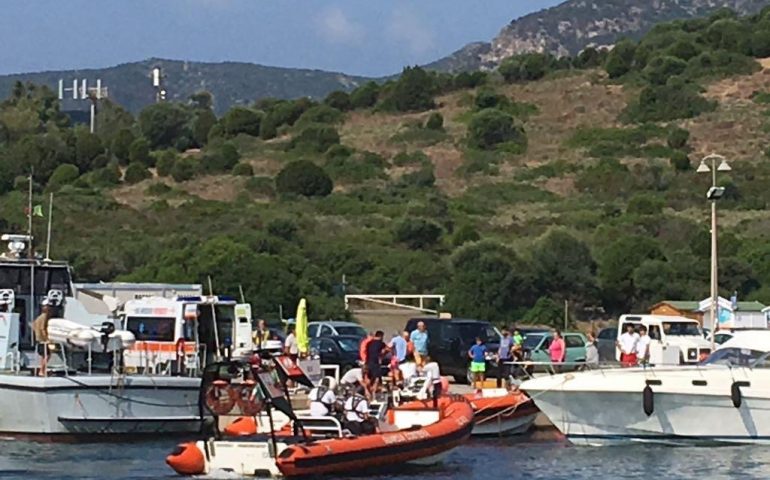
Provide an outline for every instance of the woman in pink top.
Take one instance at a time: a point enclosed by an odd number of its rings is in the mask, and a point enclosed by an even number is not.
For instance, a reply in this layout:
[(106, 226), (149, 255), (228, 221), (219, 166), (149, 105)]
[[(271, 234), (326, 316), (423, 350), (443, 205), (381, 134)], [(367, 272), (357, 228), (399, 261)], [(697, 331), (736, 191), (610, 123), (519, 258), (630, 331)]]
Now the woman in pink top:
[[(564, 362), (566, 357), (566, 348), (564, 340), (561, 335), (561, 333), (558, 329), (553, 331), (553, 338), (549, 347), (549, 353), (551, 362), (555, 364)], [(559, 365), (553, 367), (559, 374), (561, 371), (561, 366)]]

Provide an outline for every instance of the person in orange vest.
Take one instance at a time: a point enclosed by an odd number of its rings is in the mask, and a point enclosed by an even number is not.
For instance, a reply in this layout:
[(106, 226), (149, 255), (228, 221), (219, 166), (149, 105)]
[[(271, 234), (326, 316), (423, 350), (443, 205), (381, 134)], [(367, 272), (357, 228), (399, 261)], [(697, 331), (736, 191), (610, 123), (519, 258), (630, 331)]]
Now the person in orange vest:
[(367, 336), (361, 340), (359, 348), (359, 355), (360, 361), (362, 366), (367, 364), (367, 348), (369, 344), (374, 338), (374, 332), (370, 331)]

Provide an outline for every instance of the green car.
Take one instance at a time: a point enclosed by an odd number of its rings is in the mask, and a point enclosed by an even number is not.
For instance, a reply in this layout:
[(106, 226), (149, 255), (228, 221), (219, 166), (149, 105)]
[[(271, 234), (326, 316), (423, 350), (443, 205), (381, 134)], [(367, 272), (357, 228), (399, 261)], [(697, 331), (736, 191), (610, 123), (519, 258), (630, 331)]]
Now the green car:
[[(548, 348), (550, 345), (553, 337), (551, 332), (535, 332), (527, 334), (524, 338), (523, 345), (525, 352), (529, 351), (529, 359), (534, 362), (550, 362), (550, 358)], [(570, 363), (585, 362), (586, 356), (586, 348), (587, 338), (581, 333), (563, 333), (566, 349), (566, 362)], [(576, 366), (569, 366), (564, 369), (569, 370), (577, 368)], [(541, 366), (535, 370), (542, 370), (546, 368)]]

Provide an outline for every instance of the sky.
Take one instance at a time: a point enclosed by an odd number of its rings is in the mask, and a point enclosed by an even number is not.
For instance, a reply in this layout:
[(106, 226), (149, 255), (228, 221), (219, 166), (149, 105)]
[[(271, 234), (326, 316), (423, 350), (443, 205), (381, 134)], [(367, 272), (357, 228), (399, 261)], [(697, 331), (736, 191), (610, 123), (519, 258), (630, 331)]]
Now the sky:
[(0, 0), (0, 74), (109, 66), (153, 57), (198, 61), (241, 61), (273, 66), (312, 68), (369, 76), (395, 74), (405, 65), (430, 63), (473, 41), (489, 41), (512, 19), (558, 4), (563, 0), (184, 0)]

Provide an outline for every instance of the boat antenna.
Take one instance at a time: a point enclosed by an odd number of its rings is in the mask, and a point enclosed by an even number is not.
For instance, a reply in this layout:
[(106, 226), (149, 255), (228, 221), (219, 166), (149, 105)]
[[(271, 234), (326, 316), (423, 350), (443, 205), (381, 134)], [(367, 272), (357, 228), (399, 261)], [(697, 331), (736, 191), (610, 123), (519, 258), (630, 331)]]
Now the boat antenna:
[(48, 222), (47, 231), (46, 250), (45, 259), (50, 261), (50, 249), (51, 237), (52, 223), (53, 201), (53, 192), (51, 192), (49, 198), (49, 205)]
[(238, 285), (240, 295), (241, 303), (246, 303), (243, 289), (241, 284)]
[[(216, 314), (216, 310), (213, 301), (210, 305), (211, 307), (213, 327), (214, 327), (215, 351), (216, 349), (215, 356), (216, 361), (220, 361), (220, 344), (218, 330), (218, 324)], [(209, 289), (209, 296), (213, 298), (213, 289), (211, 275), (207, 276)]]

